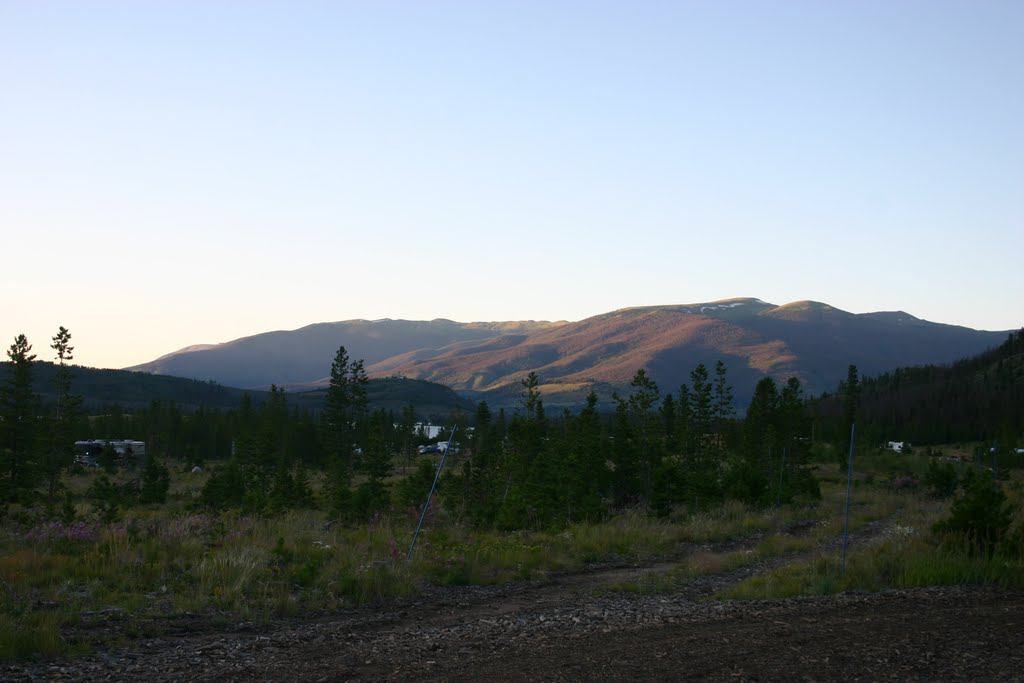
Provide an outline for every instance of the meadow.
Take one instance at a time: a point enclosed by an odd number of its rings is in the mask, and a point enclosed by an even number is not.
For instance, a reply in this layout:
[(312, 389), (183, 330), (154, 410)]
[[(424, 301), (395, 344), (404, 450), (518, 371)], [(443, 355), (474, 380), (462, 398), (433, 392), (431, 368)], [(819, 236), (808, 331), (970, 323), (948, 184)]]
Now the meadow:
[[(604, 565), (666, 565), (666, 569), (647, 573), (642, 580), (606, 585), (608, 591), (669, 593), (697, 577), (782, 559), (718, 594), (719, 599), (771, 598), (930, 585), (987, 584), (1024, 589), (1024, 505), (1024, 485), (1019, 470), (998, 484), (1010, 522), (1001, 540), (990, 548), (975, 547), (963, 533), (934, 531), (935, 523), (950, 517), (954, 499), (938, 499), (924, 485), (930, 458), (875, 453), (857, 462), (848, 525), (853, 538), (844, 568), (842, 557), (846, 480), (835, 464), (821, 462), (813, 468), (822, 490), (822, 499), (773, 507), (753, 507), (730, 501), (698, 512), (681, 508), (661, 517), (629, 510), (600, 523), (579, 523), (549, 530), (505, 532), (471, 527), (446, 512), (443, 495), (431, 507), (411, 558), (406, 559), (419, 513), (412, 507), (403, 515), (377, 516), (362, 525), (339, 525), (318, 509), (293, 510), (275, 516), (211, 511), (197, 504), (209, 473), (174, 472), (165, 504), (131, 507), (105, 522), (99, 508), (81, 499), (100, 474), (83, 470), (67, 476), (64, 485), (82, 501), (58, 513), (39, 508), (8, 508), (1, 527), (0, 657), (7, 659), (74, 654), (120, 639), (156, 634), (183, 618), (218, 624), (325, 616), (333, 612), (422, 594), (433, 586), (487, 585), (536, 580)], [(991, 478), (985, 469), (960, 464), (961, 475), (970, 470)], [(86, 627), (101, 622), (108, 625), (97, 637)], [(127, 470), (114, 477), (126, 481), (139, 473)]]

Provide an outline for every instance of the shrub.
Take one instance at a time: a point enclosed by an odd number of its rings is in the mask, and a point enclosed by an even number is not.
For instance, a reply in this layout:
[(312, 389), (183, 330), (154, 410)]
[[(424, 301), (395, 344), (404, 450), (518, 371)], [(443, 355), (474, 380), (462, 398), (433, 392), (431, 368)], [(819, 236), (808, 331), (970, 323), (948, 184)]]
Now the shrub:
[(1006, 536), (1013, 519), (1013, 513), (1000, 486), (988, 476), (973, 477), (963, 495), (954, 502), (950, 517), (935, 524), (932, 529), (937, 533), (949, 536), (957, 543), (964, 545), (971, 552), (976, 552), (991, 557), (997, 546)]
[(246, 493), (246, 484), (244, 474), (237, 460), (233, 457), (223, 469), (210, 476), (203, 488), (201, 498), (204, 504), (215, 509), (234, 508), (241, 507)]
[(112, 482), (106, 474), (101, 474), (93, 483), (88, 490), (88, 494), (92, 500), (95, 509), (101, 520), (105, 523), (111, 523), (120, 519), (121, 507), (130, 503), (130, 495), (127, 489)]
[(140, 503), (165, 503), (170, 484), (170, 474), (168, 469), (159, 463), (153, 455), (149, 453), (142, 474), (142, 480), (139, 497)]
[(930, 494), (936, 498), (943, 499), (949, 498), (955, 493), (959, 483), (959, 477), (952, 463), (947, 462), (941, 466), (932, 460), (929, 465), (923, 481)]

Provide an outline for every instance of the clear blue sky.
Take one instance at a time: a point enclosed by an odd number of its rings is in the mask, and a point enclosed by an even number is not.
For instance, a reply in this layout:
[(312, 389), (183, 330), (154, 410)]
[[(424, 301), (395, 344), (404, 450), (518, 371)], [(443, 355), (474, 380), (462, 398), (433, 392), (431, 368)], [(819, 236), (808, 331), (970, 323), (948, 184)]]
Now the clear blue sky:
[(617, 308), (752, 296), (776, 303), (813, 298), (853, 312), (900, 309), (930, 320), (986, 329), (1016, 329), (1024, 324), (1024, 7), (1020, 1), (736, 2), (227, 2), (35, 2), (0, 0), (0, 343), (24, 331), (42, 359), (59, 324), (70, 328), (80, 364), (123, 368), (194, 343), (215, 343), (265, 331), (351, 318), (578, 319)]

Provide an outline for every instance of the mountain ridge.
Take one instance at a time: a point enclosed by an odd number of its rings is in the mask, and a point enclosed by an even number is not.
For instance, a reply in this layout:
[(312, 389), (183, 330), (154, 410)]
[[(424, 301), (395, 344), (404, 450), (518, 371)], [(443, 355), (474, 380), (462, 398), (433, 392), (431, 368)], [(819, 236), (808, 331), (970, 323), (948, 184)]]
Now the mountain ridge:
[[(263, 388), (273, 384), (316, 389), (326, 384), (335, 350), (344, 344), (352, 359), (363, 359), (370, 376), (401, 376), (444, 384), (469, 397), (514, 396), (518, 382), (530, 372), (537, 372), (555, 404), (577, 404), (592, 387), (626, 387), (636, 370), (645, 367), (665, 391), (675, 391), (699, 362), (709, 366), (723, 359), (740, 403), (759, 378), (768, 375), (782, 381), (796, 375), (810, 393), (831, 390), (844, 375), (849, 364), (858, 365), (862, 372), (875, 373), (906, 365), (953, 362), (1001, 343), (1007, 331), (990, 332), (926, 321), (900, 310), (855, 314), (810, 299), (777, 305), (756, 298), (744, 297), (702, 303), (628, 307), (574, 321), (500, 321), (461, 323), (442, 318), (426, 321), (385, 319), (316, 323), (291, 331), (266, 332), (217, 345), (194, 345), (130, 369), (215, 381), (232, 386)], [(571, 387), (555, 401), (556, 387)]]

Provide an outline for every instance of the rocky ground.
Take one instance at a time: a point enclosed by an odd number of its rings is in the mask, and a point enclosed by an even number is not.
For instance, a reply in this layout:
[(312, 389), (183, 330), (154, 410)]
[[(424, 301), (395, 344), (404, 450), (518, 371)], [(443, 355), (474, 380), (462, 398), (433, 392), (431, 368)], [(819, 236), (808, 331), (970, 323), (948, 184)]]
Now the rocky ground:
[(746, 680), (811, 681), (944, 680), (1001, 681), (1024, 680), (1024, 594), (979, 588), (938, 588), (768, 601), (720, 601), (710, 598), (715, 591), (787, 560), (777, 560), (714, 576), (702, 577), (657, 594), (626, 593), (607, 590), (669, 565), (602, 568), (543, 581), (506, 586), (434, 589), (412, 601), (301, 620), (257, 625), (184, 620), (163, 625), (160, 636), (136, 638), (129, 647), (100, 651), (74, 660), (4, 666), (0, 679), (14, 681), (339, 681), (358, 680), (405, 681)]

